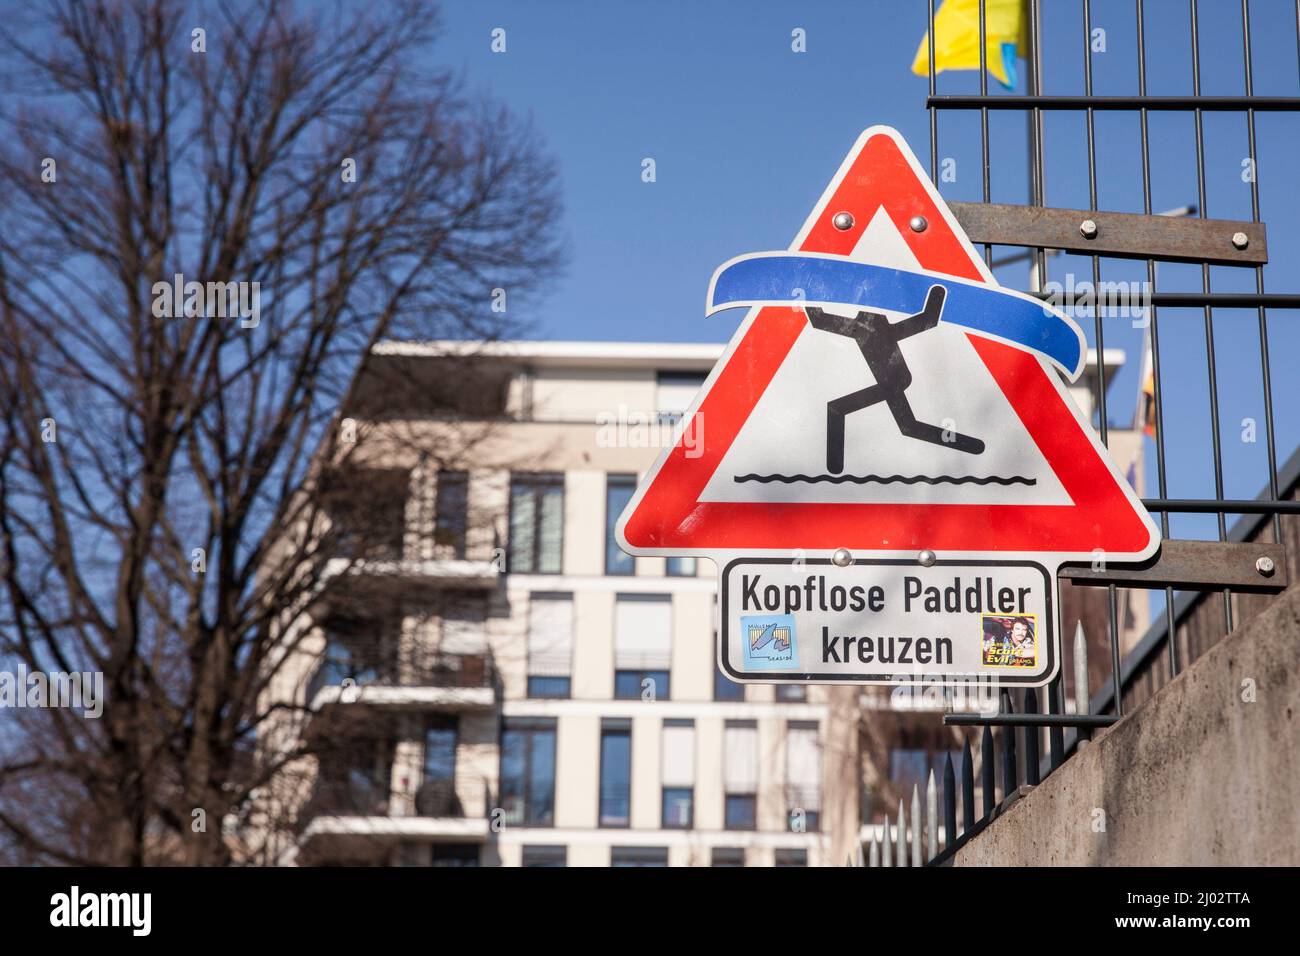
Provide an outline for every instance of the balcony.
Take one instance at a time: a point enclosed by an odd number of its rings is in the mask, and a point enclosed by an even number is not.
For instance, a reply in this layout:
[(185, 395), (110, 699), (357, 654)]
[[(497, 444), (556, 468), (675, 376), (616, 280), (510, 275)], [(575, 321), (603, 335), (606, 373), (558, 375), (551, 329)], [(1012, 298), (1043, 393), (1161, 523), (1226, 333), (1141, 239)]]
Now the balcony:
[[(472, 527), (468, 511), (469, 489), (467, 472), (439, 472), (435, 511), (429, 528), (422, 519), (413, 523), (407, 519), (415, 489), (411, 469), (345, 465), (328, 472), (322, 479), (321, 504), (328, 520), (318, 543), (322, 553), (330, 556), (321, 573), (322, 585), (376, 597), (413, 587), (483, 592), (497, 588), (504, 566), (504, 549), (494, 527)], [(484, 535), (491, 535), (490, 551), (486, 540), (478, 541)]]
[(338, 705), (358, 705), (395, 710), (435, 710), (449, 712), (489, 710), (495, 706), (499, 695), (500, 681), (490, 654), (458, 654), (424, 653), (413, 655), (414, 660), (400, 660), (391, 655), (375, 655), (381, 663), (371, 664), (353, 650), (347, 655), (332, 653), (338, 645), (331, 645), (331, 649), (316, 670), (307, 688), (307, 699), (312, 710), (318, 711)]
[(465, 805), (457, 791), (464, 790), (449, 779), (425, 780), (412, 795), (391, 794), (387, 786), (361, 775), (343, 780), (324, 778), (318, 782), (301, 818), (307, 821), (298, 843), (306, 862), (323, 860), (359, 860), (383, 864), (385, 853), (403, 843), (486, 843), (490, 832), (488, 814), (493, 804), (488, 780), (475, 781), (472, 806)]
[(359, 770), (354, 770), (338, 773), (323, 765), (322, 774), (314, 785), (311, 796), (303, 811), (303, 817), (337, 816), (356, 817), (388, 816), (391, 805), (391, 791), (387, 773), (369, 773)]
[(444, 589), (489, 591), (496, 588), (501, 578), (499, 563), (486, 560), (453, 559), (409, 560), (391, 557), (361, 559), (335, 558), (327, 562), (323, 576), (327, 580), (343, 579), (363, 581), (372, 588), (385, 582), (395, 587), (414, 585)]

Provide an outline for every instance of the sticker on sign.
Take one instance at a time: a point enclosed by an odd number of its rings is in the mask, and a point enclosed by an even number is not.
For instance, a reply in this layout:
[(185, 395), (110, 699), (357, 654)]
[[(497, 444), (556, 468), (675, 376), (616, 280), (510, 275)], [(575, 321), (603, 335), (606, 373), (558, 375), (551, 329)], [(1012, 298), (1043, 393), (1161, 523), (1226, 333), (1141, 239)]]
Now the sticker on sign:
[(828, 560), (795, 561), (770, 558), (737, 559), (727, 564), (722, 573), (719, 665), (734, 680), (843, 682), (900, 684), (951, 683), (996, 679), (996, 683), (1040, 685), (1054, 678), (1058, 664), (1055, 647), (1052, 575), (1046, 567), (1033, 561), (940, 561), (928, 567), (906, 560), (873, 561), (840, 567)]

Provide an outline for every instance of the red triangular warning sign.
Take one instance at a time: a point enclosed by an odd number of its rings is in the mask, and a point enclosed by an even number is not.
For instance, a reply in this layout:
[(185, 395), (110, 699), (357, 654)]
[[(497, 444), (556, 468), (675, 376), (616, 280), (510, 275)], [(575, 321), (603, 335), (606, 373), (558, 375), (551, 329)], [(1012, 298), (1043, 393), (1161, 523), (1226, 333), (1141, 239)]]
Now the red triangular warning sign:
[[(926, 549), (949, 555), (1054, 555), (1060, 559), (1142, 560), (1156, 552), (1160, 534), (1052, 369), (1034, 352), (947, 323), (921, 320), (924, 333), (893, 331), (889, 355), (879, 351), (869, 332), (853, 332), (851, 308), (838, 321), (834, 311), (762, 305), (751, 309), (684, 420), (682, 433), (693, 438), (664, 450), (619, 521), (617, 534), (625, 550), (638, 554), (805, 552), (826, 553), (845, 547), (857, 555), (894, 555)], [(875, 126), (861, 135), (790, 248), (932, 273), (995, 286), (996, 282), (898, 132)]]

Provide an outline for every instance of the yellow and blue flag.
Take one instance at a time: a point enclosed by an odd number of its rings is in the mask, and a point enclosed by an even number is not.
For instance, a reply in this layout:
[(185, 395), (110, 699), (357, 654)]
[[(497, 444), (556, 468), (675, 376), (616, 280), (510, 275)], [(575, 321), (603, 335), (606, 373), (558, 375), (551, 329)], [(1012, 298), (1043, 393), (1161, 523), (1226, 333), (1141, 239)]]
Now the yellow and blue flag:
[[(1017, 55), (1027, 55), (1028, 39), (1024, 0), (984, 0), (985, 16), (986, 68), (1004, 88), (1013, 89), (1017, 80)], [(934, 17), (935, 73), (950, 69), (980, 69), (979, 31), (980, 0), (944, 0)], [(914, 74), (925, 76), (929, 73), (929, 31), (921, 41), (912, 66)]]

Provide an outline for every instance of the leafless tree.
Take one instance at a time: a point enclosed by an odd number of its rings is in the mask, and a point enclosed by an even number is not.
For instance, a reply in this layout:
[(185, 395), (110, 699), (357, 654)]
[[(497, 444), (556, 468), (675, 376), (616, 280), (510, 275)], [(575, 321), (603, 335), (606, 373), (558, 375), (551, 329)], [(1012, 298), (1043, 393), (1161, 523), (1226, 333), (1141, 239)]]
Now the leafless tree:
[[(220, 822), (276, 768), (252, 757), (276, 663), (277, 618), (314, 600), (346, 528), (329, 520), (332, 475), (363, 454), (364, 438), (337, 427), (355, 377), (380, 339), (498, 338), (559, 259), (555, 173), (528, 126), (466, 91), (456, 76), (433, 68), (438, 12), (421, 0), (331, 7), (252, 0), (194, 7), (168, 0), (53, 0), (7, 23), (0, 105), (0, 559), (0, 652), (8, 668), (103, 672), (106, 702), (100, 720), (63, 708), (0, 711), (0, 845), (22, 861), (109, 864), (230, 862)], [(164, 288), (179, 277), (261, 297), (257, 315), (187, 298), (175, 316)], [(508, 290), (509, 312), (493, 311), (493, 289)]]

